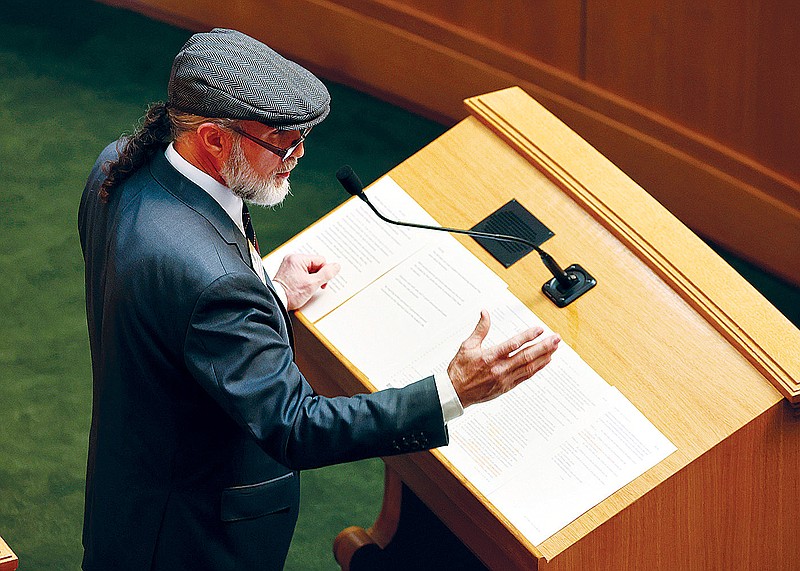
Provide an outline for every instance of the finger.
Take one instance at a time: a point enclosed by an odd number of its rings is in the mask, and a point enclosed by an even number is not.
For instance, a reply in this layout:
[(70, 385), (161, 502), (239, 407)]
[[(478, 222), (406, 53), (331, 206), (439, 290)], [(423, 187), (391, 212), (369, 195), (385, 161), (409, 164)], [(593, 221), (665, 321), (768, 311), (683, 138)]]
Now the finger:
[(325, 262), (324, 257), (319, 255), (294, 252), (286, 256), (282, 261), (282, 265), (287, 265), (292, 267), (301, 268), (308, 272), (315, 268), (321, 267)]
[(480, 346), (488, 334), (491, 324), (491, 320), (488, 311), (482, 308), (479, 320), (475, 328), (468, 338), (461, 344), (468, 348), (472, 348)]
[(325, 285), (338, 274), (341, 268), (338, 263), (330, 263), (322, 266), (315, 274), (321, 287)]
[(556, 335), (552, 335), (535, 344), (525, 348), (513, 356), (508, 358), (508, 374), (514, 376), (521, 374), (526, 375), (525, 378), (530, 377), (544, 366), (541, 362), (543, 359), (548, 362), (554, 352), (557, 348), (560, 342), (560, 338)]
[(552, 358), (552, 354), (548, 353), (534, 360), (510, 374), (508, 378), (508, 390), (515, 387), (525, 381), (530, 379), (551, 362)]
[(539, 326), (528, 329), (489, 349), (489, 355), (494, 358), (508, 355), (528, 343), (532, 342), (543, 333), (543, 328)]
[(317, 272), (326, 265), (326, 261), (323, 256), (315, 255), (307, 255), (303, 261), (305, 267), (309, 273), (315, 273)]

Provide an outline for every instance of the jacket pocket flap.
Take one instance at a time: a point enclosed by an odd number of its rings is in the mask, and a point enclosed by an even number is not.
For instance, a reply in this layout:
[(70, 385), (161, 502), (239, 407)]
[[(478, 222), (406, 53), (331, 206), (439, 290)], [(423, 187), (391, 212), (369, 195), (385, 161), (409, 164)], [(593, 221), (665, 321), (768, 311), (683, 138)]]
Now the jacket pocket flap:
[(282, 476), (260, 483), (223, 489), (221, 501), (221, 520), (228, 522), (255, 518), (285, 510), (289, 510), (298, 494), (298, 479), (295, 473), (291, 472)]

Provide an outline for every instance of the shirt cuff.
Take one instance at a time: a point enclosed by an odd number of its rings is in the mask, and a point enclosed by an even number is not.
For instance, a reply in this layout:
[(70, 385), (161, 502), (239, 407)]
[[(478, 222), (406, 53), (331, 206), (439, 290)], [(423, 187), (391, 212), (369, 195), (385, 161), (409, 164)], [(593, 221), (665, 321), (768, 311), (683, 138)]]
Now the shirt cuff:
[(287, 306), (288, 300), (287, 293), (282, 283), (274, 281), (272, 281), (273, 288), (276, 294), (283, 305), (288, 311), (288, 304)]
[(443, 418), (445, 424), (454, 419), (462, 415), (464, 411), (463, 407), (450, 378), (446, 371), (439, 371), (433, 374), (441, 406)]

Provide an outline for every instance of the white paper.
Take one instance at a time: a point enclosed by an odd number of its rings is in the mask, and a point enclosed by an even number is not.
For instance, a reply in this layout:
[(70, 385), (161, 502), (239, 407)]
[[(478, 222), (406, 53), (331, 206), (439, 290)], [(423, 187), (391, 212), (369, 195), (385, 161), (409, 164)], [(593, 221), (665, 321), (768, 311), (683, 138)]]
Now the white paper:
[[(320, 255), (330, 262), (337, 262), (342, 266), (339, 274), (314, 296), (301, 310), (308, 319), (315, 322), (403, 260), (430, 243), (448, 238), (446, 233), (427, 230), (406, 228), (382, 222), (361, 199), (352, 199), (323, 219), (264, 258), (264, 265), (269, 276), (274, 276), (283, 258), (292, 252)], [(371, 201), (386, 216), (400, 220), (430, 225), (439, 224), (389, 177), (383, 177), (366, 191)]]
[[(609, 385), (562, 340), (549, 365), (511, 391), (494, 400), (468, 408), (464, 415), (449, 424), (450, 445), (439, 450), (508, 520), (534, 544), (540, 543), (675, 451), (675, 447), (615, 388)], [(507, 335), (541, 323), (523, 304), (506, 300), (494, 310), (499, 333)]]
[(421, 379), (435, 371), (444, 371), (463, 341), (471, 334), (478, 322), (480, 309), (486, 309), (490, 316), (490, 330), (483, 344), (486, 348), (496, 345), (533, 326), (539, 326), (544, 329), (543, 338), (552, 332), (515, 296), (506, 289), (494, 291), (491, 296), (482, 297), (459, 315), (453, 316), (440, 329), (428, 331), (424, 337), (417, 337), (415, 348), (406, 353), (401, 360), (386, 367), (386, 373), (369, 378), (377, 388), (401, 387)]
[(358, 295), (318, 322), (316, 326), (347, 358), (378, 386), (385, 388), (385, 384), (378, 379), (387, 379), (412, 356), (418, 353), (452, 328), (453, 321), (467, 315), (476, 323), (481, 306), (508, 286), (455, 239), (445, 234), (443, 239), (418, 251), (372, 284)]
[[(536, 546), (674, 452), (676, 448), (615, 388), (610, 386), (602, 401), (597, 403), (569, 426), (553, 434), (545, 446), (528, 446), (522, 453), (522, 458), (496, 478), (492, 485), (481, 490), (496, 508), (502, 512), (516, 528)], [(465, 468), (472, 463), (461, 461), (458, 468)]]

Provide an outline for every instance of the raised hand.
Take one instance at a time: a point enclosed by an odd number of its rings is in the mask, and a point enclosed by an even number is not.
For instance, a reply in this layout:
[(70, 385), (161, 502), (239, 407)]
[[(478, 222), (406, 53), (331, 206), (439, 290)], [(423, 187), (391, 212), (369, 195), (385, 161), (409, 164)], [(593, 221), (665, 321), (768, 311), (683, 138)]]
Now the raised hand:
[(490, 400), (506, 392), (532, 376), (548, 364), (560, 341), (558, 335), (551, 335), (538, 340), (543, 331), (540, 327), (532, 328), (516, 335), (502, 343), (488, 348), (482, 346), (490, 328), (491, 320), (487, 311), (483, 310), (474, 331), (462, 344), (448, 367), (448, 374), (464, 407), (477, 403)]

